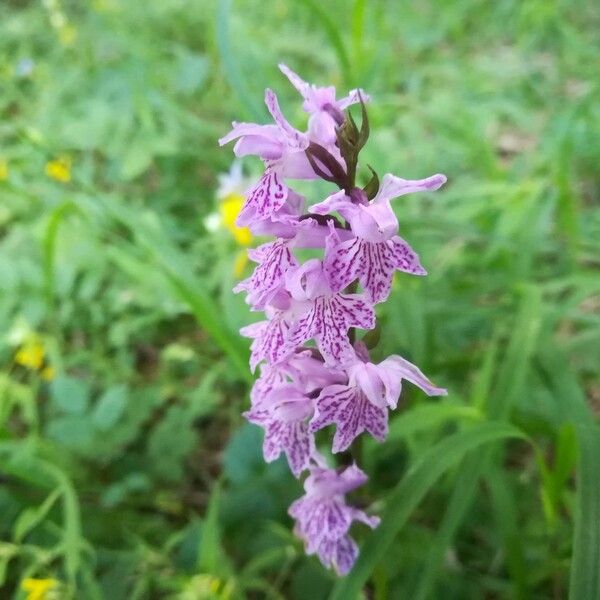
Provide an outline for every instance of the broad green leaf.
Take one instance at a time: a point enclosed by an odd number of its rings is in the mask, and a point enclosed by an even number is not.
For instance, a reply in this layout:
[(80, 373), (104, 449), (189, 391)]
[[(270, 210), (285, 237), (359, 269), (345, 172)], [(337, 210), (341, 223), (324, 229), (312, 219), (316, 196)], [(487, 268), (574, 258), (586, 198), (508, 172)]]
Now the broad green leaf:
[(119, 419), (122, 415), (125, 409), (128, 397), (127, 387), (124, 385), (117, 385), (109, 388), (104, 393), (97, 401), (91, 416), (92, 422), (96, 428), (102, 431), (110, 429)]
[(88, 385), (82, 380), (66, 375), (60, 375), (51, 382), (50, 389), (52, 401), (54, 406), (64, 412), (76, 415), (81, 415), (85, 413), (88, 407), (90, 393)]

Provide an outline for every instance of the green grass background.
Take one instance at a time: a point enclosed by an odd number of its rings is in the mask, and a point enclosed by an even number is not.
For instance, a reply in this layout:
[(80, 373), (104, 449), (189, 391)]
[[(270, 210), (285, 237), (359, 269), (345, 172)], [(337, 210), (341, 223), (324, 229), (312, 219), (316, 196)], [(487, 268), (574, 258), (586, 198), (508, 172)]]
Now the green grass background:
[[(288, 598), (463, 599), (514, 598), (592, 600), (600, 597), (600, 432), (596, 424), (600, 402), (600, 6), (593, 0), (314, 1), (93, 0), (3, 0), (0, 4), (0, 157), (9, 167), (0, 192), (0, 596), (23, 599), (22, 578), (56, 578), (58, 598), (118, 599)], [(296, 94), (276, 68), (282, 60), (308, 80), (346, 90), (359, 85), (373, 95), (369, 110), (372, 134), (362, 160), (378, 170), (414, 179), (443, 171), (450, 179), (441, 192), (404, 197), (395, 203), (403, 235), (419, 252), (429, 277), (398, 276), (390, 300), (379, 308), (383, 333), (374, 358), (400, 352), (450, 391), (447, 399), (429, 399), (407, 385), (386, 444), (364, 443), (361, 463), (372, 479), (354, 500), (385, 517), (375, 533), (356, 527), (364, 551), (354, 571), (342, 583), (303, 553), (285, 509), (303, 491), (281, 462), (266, 466), (261, 457), (261, 432), (239, 416), (248, 403), (247, 343), (236, 330), (252, 318), (242, 300), (231, 293), (237, 248), (226, 230), (207, 233), (202, 220), (215, 209), (216, 176), (231, 166), (231, 149), (216, 146), (232, 119), (267, 121), (262, 99), (264, 87), (274, 87), (289, 118), (301, 128), (306, 121)], [(20, 332), (37, 332), (56, 375), (51, 382), (15, 362)], [(63, 154), (72, 158), (72, 181), (62, 184), (45, 175), (45, 163)], [(248, 172), (258, 173), (259, 164), (248, 160)], [(325, 189), (311, 188), (316, 202)]]

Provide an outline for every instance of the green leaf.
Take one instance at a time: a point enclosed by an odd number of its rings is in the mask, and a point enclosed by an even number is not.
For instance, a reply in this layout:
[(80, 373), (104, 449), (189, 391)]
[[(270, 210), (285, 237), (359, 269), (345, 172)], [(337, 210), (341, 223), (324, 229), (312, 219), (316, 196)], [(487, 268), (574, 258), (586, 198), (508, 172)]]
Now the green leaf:
[(443, 473), (462, 459), (468, 452), (494, 441), (510, 438), (526, 439), (525, 435), (513, 426), (499, 422), (487, 422), (475, 425), (467, 430), (448, 437), (430, 449), (414, 463), (403, 479), (386, 499), (386, 505), (380, 526), (369, 535), (363, 546), (358, 560), (350, 574), (337, 583), (331, 596), (331, 600), (352, 600), (357, 598), (362, 587), (367, 581), (378, 563), (384, 556), (397, 535), (422, 499)]
[(223, 579), (228, 578), (231, 574), (231, 567), (222, 547), (219, 520), (219, 516), (221, 492), (221, 487), (220, 483), (216, 483), (212, 490), (206, 516), (202, 523), (198, 568), (202, 572), (218, 576)]
[(128, 393), (126, 385), (117, 385), (109, 388), (104, 393), (98, 400), (92, 413), (92, 422), (96, 428), (102, 431), (106, 431), (119, 420), (123, 413), (127, 403)]
[(52, 402), (55, 407), (64, 412), (76, 415), (81, 415), (85, 413), (89, 404), (89, 388), (87, 384), (79, 379), (63, 375), (57, 377), (51, 382), (50, 391)]
[(230, 0), (221, 0), (218, 4), (216, 22), (216, 29), (217, 45), (221, 60), (222, 70), (225, 77), (237, 96), (242, 106), (256, 121), (260, 122), (265, 117), (265, 110), (255, 97), (249, 91), (247, 82), (242, 73), (239, 62), (233, 54), (230, 38), (230, 28), (231, 4)]
[[(512, 335), (493, 387), (491, 385), (497, 351), (497, 340), (495, 336), (485, 355), (471, 394), (472, 400), (475, 405), (484, 409), (494, 418), (504, 419), (509, 415), (511, 408), (521, 395), (531, 364), (531, 357), (536, 347), (540, 322), (540, 313), (541, 295), (537, 288), (530, 286), (525, 288), (520, 304), (519, 310), (512, 329)], [(487, 470), (493, 455), (493, 449), (488, 448), (481, 453), (468, 457), (460, 468), (457, 477), (458, 484), (454, 486), (436, 536), (426, 555), (415, 594), (416, 600), (423, 600), (430, 596), (447, 549), (466, 515), (476, 493), (478, 481)], [(518, 580), (518, 586), (523, 587), (523, 580)]]
[(94, 437), (94, 430), (92, 424), (87, 416), (67, 414), (56, 418), (50, 421), (46, 428), (46, 433), (49, 439), (54, 440), (67, 448), (85, 453), (91, 450), (92, 444)]
[(20, 543), (30, 531), (43, 521), (61, 494), (61, 489), (57, 488), (47, 496), (45, 500), (38, 507), (27, 508), (20, 514), (15, 523), (13, 529), (13, 535), (15, 542)]
[(574, 600), (598, 600), (600, 596), (600, 429), (586, 403), (585, 395), (570, 368), (567, 358), (554, 347), (552, 352), (546, 350), (540, 359), (540, 366), (543, 375), (554, 395), (557, 405), (561, 408), (564, 421), (574, 423), (578, 441), (578, 456), (574, 521), (573, 553), (569, 587), (569, 599)]
[(339, 30), (336, 21), (330, 17), (330, 13), (314, 0), (302, 0), (302, 3), (306, 5), (315, 16), (315, 21), (325, 32), (336, 54), (346, 82), (351, 86), (353, 77), (351, 67), (351, 65), (342, 35)]

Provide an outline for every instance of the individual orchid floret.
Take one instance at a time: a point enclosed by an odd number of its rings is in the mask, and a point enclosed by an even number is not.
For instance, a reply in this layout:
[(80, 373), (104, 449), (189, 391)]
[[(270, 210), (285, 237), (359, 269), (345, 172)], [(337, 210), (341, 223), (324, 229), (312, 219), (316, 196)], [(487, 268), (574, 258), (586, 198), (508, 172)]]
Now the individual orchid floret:
[(310, 467), (312, 459), (316, 455), (316, 451), (313, 434), (308, 431), (308, 421), (314, 410), (314, 400), (305, 395), (302, 389), (296, 384), (289, 383), (274, 389), (264, 403), (253, 407), (243, 415), (252, 423), (261, 426), (265, 432), (263, 447), (264, 458), (267, 463), (276, 460), (282, 452), (286, 455), (291, 472), (297, 477), (306, 469)]
[[(247, 292), (246, 301), (254, 310), (264, 310), (268, 303), (285, 286), (285, 274), (300, 265), (293, 253), (293, 248), (319, 248), (323, 246), (326, 238), (331, 232), (331, 227), (317, 223), (314, 219), (297, 220), (292, 227), (290, 222), (290, 238), (281, 237), (272, 242), (268, 242), (254, 249), (248, 250), (248, 257), (258, 264), (251, 276), (237, 284), (232, 291), (236, 293), (243, 291)], [(348, 231), (342, 230), (341, 234), (347, 237), (351, 236)]]
[(247, 291), (246, 301), (256, 310), (263, 310), (272, 297), (284, 287), (284, 279), (286, 271), (299, 265), (291, 250), (289, 240), (279, 239), (273, 242), (268, 242), (248, 252), (248, 257), (253, 261), (258, 263), (251, 277), (237, 284), (234, 288), (233, 292)]
[(264, 407), (269, 405), (271, 394), (274, 390), (282, 387), (288, 383), (294, 383), (308, 395), (313, 398), (317, 396), (322, 388), (335, 384), (347, 383), (347, 375), (345, 371), (326, 366), (315, 349), (304, 348), (296, 352), (274, 365), (262, 364), (260, 368), (261, 374), (254, 384), (251, 393), (251, 402), (253, 407), (258, 406)]
[(375, 324), (375, 316), (372, 304), (360, 294), (347, 294), (333, 292), (323, 270), (322, 262), (312, 258), (301, 266), (286, 274), (286, 288), (297, 303), (299, 314), (291, 325), (286, 338), (286, 347), (291, 350), (313, 338), (326, 363), (337, 365), (343, 364), (353, 353), (348, 334), (350, 328), (372, 329)]
[(245, 337), (252, 338), (250, 364), (253, 373), (260, 362), (266, 361), (270, 364), (277, 364), (289, 353), (286, 343), (290, 326), (289, 296), (286, 291), (277, 295), (277, 306), (269, 305), (266, 309), (267, 319), (253, 323), (240, 329), (240, 334)]
[(317, 399), (315, 415), (311, 421), (309, 431), (314, 432), (330, 424), (336, 424), (336, 432), (333, 440), (332, 451), (336, 453), (346, 450), (357, 436), (366, 430), (377, 440), (381, 442), (386, 438), (388, 429), (388, 408), (396, 408), (401, 391), (402, 380), (406, 379), (423, 390), (429, 396), (446, 395), (446, 390), (435, 386), (417, 367), (399, 356), (394, 355), (389, 357), (377, 365), (370, 362), (366, 362), (356, 357), (355, 362), (347, 367), (348, 383), (344, 385), (335, 384), (323, 389)]
[(292, 504), (288, 512), (296, 520), (295, 533), (304, 541), (307, 554), (317, 554), (324, 566), (335, 569), (338, 574), (344, 575), (350, 571), (358, 555), (358, 546), (348, 534), (353, 521), (359, 521), (374, 529), (379, 523), (378, 517), (368, 515), (363, 511), (347, 505), (344, 498), (345, 494), (362, 485), (367, 481), (367, 476), (354, 464), (339, 473), (332, 469), (314, 468), (304, 483), (305, 495)]
[(346, 97), (336, 100), (336, 90), (334, 86), (318, 87), (303, 80), (293, 71), (284, 64), (280, 64), (279, 68), (284, 73), (291, 83), (298, 91), (304, 99), (303, 107), (304, 111), (310, 114), (309, 123), (309, 138), (325, 147), (332, 146), (336, 140), (336, 130), (345, 120), (344, 110), (354, 104), (359, 103), (361, 99), (366, 103), (369, 99), (368, 95), (362, 90), (352, 90)]
[(438, 174), (422, 180), (404, 180), (389, 174), (384, 177), (378, 192), (370, 203), (364, 190), (356, 188), (348, 195), (342, 190), (332, 195), (322, 202), (309, 207), (312, 213), (322, 215), (337, 212), (349, 222), (355, 237), (344, 241), (338, 240), (326, 254), (324, 264), (333, 290), (340, 290), (358, 278), (370, 301), (374, 303), (382, 302), (389, 296), (393, 274), (397, 270), (416, 275), (425, 275), (426, 271), (421, 265), (418, 256), (407, 242), (397, 235), (398, 229), (398, 222), (389, 201), (401, 195), (417, 191), (429, 191), (437, 189), (446, 181), (445, 176)]
[(295, 354), (276, 365), (262, 365), (261, 376), (254, 385), (251, 394), (252, 408), (243, 415), (252, 423), (261, 426), (265, 432), (263, 448), (264, 457), (267, 462), (274, 460), (283, 452), (286, 456), (293, 474), (297, 477), (316, 460), (320, 464), (321, 460), (316, 451), (313, 434), (308, 429), (308, 423), (314, 412), (314, 399), (323, 387), (347, 381), (345, 373), (328, 368), (307, 349)]
[(234, 123), (232, 131), (218, 141), (223, 145), (237, 138), (234, 151), (238, 157), (250, 154), (258, 155), (265, 163), (266, 169), (258, 183), (248, 192), (245, 203), (240, 212), (237, 222), (240, 226), (249, 225), (254, 219), (267, 219), (285, 204), (290, 190), (284, 180), (286, 178), (314, 179), (316, 176), (304, 152), (308, 146), (309, 140), (307, 136), (290, 125), (281, 112), (275, 93), (271, 90), (266, 90), (265, 102), (275, 122), (275, 125), (259, 125), (248, 123)]

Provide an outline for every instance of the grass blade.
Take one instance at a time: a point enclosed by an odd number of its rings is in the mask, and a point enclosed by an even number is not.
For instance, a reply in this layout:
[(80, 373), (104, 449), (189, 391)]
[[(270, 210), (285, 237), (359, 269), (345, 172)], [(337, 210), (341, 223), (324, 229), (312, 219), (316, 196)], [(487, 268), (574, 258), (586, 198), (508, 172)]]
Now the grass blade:
[(489, 422), (475, 425), (470, 429), (448, 437), (426, 452), (412, 467), (388, 497), (380, 526), (368, 536), (355, 567), (347, 577), (336, 584), (331, 596), (331, 600), (351, 600), (357, 597), (363, 585), (367, 581), (374, 569), (421, 500), (442, 474), (462, 459), (468, 452), (488, 443), (509, 438), (526, 438), (524, 434), (514, 427), (504, 423)]
[(344, 43), (343, 39), (334, 20), (330, 17), (328, 12), (323, 9), (315, 0), (301, 0), (307, 6), (315, 16), (316, 22), (321, 25), (327, 35), (332, 46), (338, 58), (345, 82), (349, 85), (353, 84), (353, 77), (351, 69), (351, 64)]
[(229, 28), (231, 12), (231, 0), (220, 0), (218, 4), (216, 19), (216, 35), (218, 51), (220, 56), (223, 67), (223, 74), (240, 101), (241, 105), (253, 119), (259, 122), (265, 118), (266, 114), (265, 109), (257, 101), (255, 95), (251, 94), (245, 79), (233, 54), (230, 42), (230, 32)]
[(586, 403), (585, 396), (577, 380), (569, 368), (568, 360), (553, 348), (553, 352), (547, 352), (539, 359), (542, 375), (555, 396), (556, 401), (566, 422), (574, 423), (578, 441), (578, 457), (574, 519), (573, 551), (569, 587), (569, 597), (573, 600), (596, 600), (600, 598), (600, 429)]
[[(484, 408), (494, 418), (504, 419), (509, 414), (511, 407), (520, 396), (531, 361), (531, 357), (536, 346), (540, 321), (539, 320), (541, 297), (538, 288), (528, 287), (522, 299), (520, 309), (514, 324), (513, 333), (497, 377), (497, 382), (490, 394), (490, 389), (494, 363), (497, 353), (495, 338), (485, 356), (476, 381), (473, 387), (472, 400), (475, 405)], [(423, 569), (416, 590), (416, 600), (422, 600), (429, 597), (444, 559), (445, 553), (467, 513), (476, 492), (478, 482), (485, 472), (492, 458), (492, 449), (486, 449), (483, 453), (468, 457), (460, 469), (456, 479), (461, 483), (454, 486), (447, 508), (440, 524), (438, 532), (423, 563)]]

